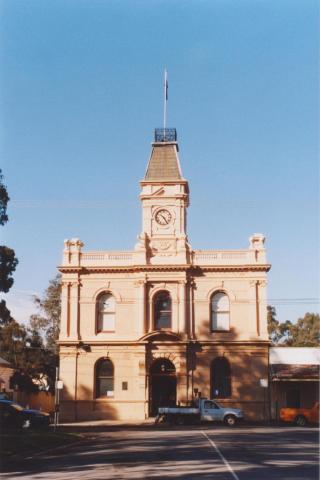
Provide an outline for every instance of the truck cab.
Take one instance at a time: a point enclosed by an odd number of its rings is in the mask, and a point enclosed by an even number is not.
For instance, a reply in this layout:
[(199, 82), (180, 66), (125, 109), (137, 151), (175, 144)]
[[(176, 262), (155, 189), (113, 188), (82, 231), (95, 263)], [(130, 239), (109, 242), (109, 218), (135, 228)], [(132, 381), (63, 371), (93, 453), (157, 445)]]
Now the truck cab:
[(206, 421), (219, 421), (227, 423), (229, 425), (234, 425), (238, 420), (243, 419), (243, 412), (239, 409), (229, 408), (225, 408), (221, 406), (214, 400), (203, 398), (198, 399), (198, 407), (200, 411), (201, 420)]

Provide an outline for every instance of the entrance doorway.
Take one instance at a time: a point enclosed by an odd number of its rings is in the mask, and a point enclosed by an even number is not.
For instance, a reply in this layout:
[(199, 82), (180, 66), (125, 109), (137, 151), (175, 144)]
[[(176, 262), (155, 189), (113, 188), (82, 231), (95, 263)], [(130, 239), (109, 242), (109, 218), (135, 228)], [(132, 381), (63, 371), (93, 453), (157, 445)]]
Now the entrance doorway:
[(176, 386), (177, 388), (176, 370), (174, 365), (170, 360), (163, 358), (154, 361), (151, 366), (149, 372), (149, 416), (156, 416), (158, 412), (158, 407), (163, 406), (174, 406), (176, 403)]

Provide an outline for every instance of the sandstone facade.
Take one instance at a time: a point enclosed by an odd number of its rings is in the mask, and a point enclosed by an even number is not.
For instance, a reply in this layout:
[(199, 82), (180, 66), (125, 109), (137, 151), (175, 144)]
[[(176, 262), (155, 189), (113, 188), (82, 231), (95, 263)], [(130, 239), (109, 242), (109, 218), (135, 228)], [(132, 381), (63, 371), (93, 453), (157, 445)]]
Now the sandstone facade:
[[(197, 395), (217, 398), (221, 404), (239, 406), (245, 411), (247, 418), (260, 419), (268, 415), (268, 396), (260, 381), (268, 378), (268, 343), (266, 308), (266, 276), (270, 266), (267, 262), (263, 234), (255, 234), (250, 237), (248, 248), (240, 250), (193, 250), (187, 238), (187, 211), (189, 203), (189, 187), (181, 172), (175, 131), (170, 137), (156, 135), (145, 176), (141, 182), (142, 230), (133, 251), (84, 251), (82, 242), (78, 239), (66, 240), (60, 269), (63, 284), (60, 344), (60, 377), (65, 384), (61, 394), (61, 419), (142, 419), (155, 414), (158, 406), (178, 403), (187, 404)], [(211, 221), (209, 215), (203, 221)]]

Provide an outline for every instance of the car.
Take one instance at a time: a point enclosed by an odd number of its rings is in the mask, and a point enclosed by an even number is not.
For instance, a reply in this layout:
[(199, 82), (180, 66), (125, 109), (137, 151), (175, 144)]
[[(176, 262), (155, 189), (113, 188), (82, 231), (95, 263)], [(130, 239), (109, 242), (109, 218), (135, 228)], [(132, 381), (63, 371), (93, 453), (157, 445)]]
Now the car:
[(1, 428), (32, 429), (43, 429), (48, 428), (50, 424), (51, 418), (49, 413), (31, 409), (26, 409), (17, 403), (9, 400), (0, 400), (0, 422)]
[(284, 422), (288, 422), (293, 423), (299, 426), (304, 426), (308, 423), (319, 423), (319, 402), (317, 402), (310, 408), (288, 408), (290, 407), (280, 409), (280, 420)]

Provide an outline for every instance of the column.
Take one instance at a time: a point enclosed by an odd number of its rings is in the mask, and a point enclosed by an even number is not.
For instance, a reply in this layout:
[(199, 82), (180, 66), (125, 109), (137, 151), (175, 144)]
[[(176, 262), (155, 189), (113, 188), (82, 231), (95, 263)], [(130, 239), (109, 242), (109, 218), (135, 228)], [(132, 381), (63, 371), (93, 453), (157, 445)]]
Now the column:
[(187, 334), (186, 310), (186, 281), (184, 280), (179, 282), (179, 324), (178, 329), (179, 333)]
[(145, 280), (142, 280), (138, 281), (138, 316), (137, 327), (138, 337), (140, 337), (144, 335), (146, 331), (145, 321), (146, 311), (146, 282)]
[(260, 336), (260, 309), (259, 290), (259, 281), (256, 281), (255, 284), (255, 296), (256, 314), (256, 327), (257, 335)]
[(190, 279), (189, 288), (189, 324), (188, 329), (189, 333), (189, 337), (193, 339), (196, 337), (195, 331), (196, 329), (194, 315), (194, 289), (195, 283), (193, 279)]
[(78, 280), (71, 283), (70, 292), (70, 339), (79, 340), (79, 301), (80, 287), (80, 283)]
[(256, 279), (254, 280), (250, 280), (249, 285), (250, 283), (249, 296), (248, 300), (249, 300), (248, 314), (250, 322), (250, 326), (249, 331), (246, 332), (247, 335), (251, 335), (255, 336), (255, 335), (259, 336), (258, 330), (258, 326), (259, 318), (257, 318), (257, 281)]
[(268, 340), (267, 321), (267, 281), (265, 280), (260, 280), (259, 283), (259, 306), (260, 328), (260, 336), (264, 339)]
[(69, 334), (69, 324), (70, 320), (69, 315), (69, 282), (62, 282), (61, 299), (61, 313), (60, 334), (60, 339), (65, 339)]

